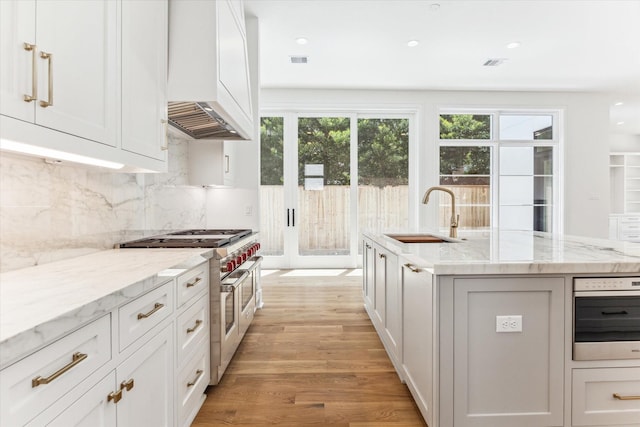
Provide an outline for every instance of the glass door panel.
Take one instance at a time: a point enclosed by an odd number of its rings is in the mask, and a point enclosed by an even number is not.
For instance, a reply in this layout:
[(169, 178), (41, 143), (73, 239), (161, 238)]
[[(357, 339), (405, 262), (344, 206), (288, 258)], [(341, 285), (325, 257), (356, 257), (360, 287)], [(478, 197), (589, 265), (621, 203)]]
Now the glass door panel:
[(284, 256), (284, 247), (285, 211), (284, 172), (284, 146), (283, 117), (261, 117), (261, 137), (260, 141), (261, 159), (260, 213), (260, 239), (262, 256)]
[[(409, 119), (377, 118), (360, 118), (357, 123), (358, 135), (358, 199), (357, 203), (359, 235), (363, 232), (381, 233), (387, 231), (408, 229), (409, 198), (408, 175)], [(359, 244), (359, 253), (362, 253), (362, 248)]]
[(297, 208), (291, 212), (291, 216), (287, 218), (297, 230), (298, 254), (303, 257), (322, 256), (349, 256), (351, 252), (351, 190), (350, 150), (351, 140), (350, 119), (346, 117), (298, 117), (298, 169)]

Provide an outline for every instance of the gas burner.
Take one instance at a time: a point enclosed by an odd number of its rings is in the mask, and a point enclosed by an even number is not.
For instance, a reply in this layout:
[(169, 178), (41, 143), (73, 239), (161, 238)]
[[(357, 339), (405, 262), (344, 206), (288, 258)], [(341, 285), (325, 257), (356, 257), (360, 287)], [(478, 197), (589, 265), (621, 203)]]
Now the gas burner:
[(218, 239), (213, 239), (209, 238), (205, 239), (193, 238), (148, 238), (119, 244), (120, 248), (215, 248), (223, 246), (230, 243), (230, 239), (226, 238)]
[(238, 238), (242, 237), (251, 233), (251, 229), (236, 229), (238, 230), (230, 229), (195, 229), (191, 230), (187, 230), (170, 233), (167, 235), (194, 235), (198, 236), (202, 235), (223, 236), (232, 236)]

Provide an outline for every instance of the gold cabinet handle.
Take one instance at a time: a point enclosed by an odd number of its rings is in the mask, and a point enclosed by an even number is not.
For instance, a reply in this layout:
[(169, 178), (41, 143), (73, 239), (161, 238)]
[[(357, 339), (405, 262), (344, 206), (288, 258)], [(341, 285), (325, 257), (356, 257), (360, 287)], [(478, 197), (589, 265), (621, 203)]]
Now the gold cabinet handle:
[(202, 370), (197, 370), (196, 372), (196, 376), (192, 382), (188, 382), (186, 387), (190, 387), (194, 386), (202, 375), (204, 371)]
[(640, 395), (638, 395), (624, 396), (614, 392), (613, 397), (614, 398), (618, 400), (640, 400)]
[(167, 151), (169, 147), (168, 146), (168, 120), (164, 119), (161, 119), (161, 122), (164, 126), (164, 142), (161, 146), (160, 149), (163, 151)]
[(230, 157), (229, 155), (225, 155), (224, 157), (225, 159), (225, 173), (229, 173), (230, 171)]
[(415, 273), (419, 273), (420, 271), (420, 269), (409, 263), (403, 265), (408, 268), (410, 270)]
[(186, 286), (188, 288), (195, 286), (200, 282), (203, 280), (199, 277), (195, 279), (195, 281), (191, 283), (187, 283)]
[(40, 106), (44, 108), (51, 106), (53, 106), (53, 84), (52, 61), (52, 54), (42, 51), (40, 54), (40, 58), (48, 60), (48, 101), (40, 101)]
[(150, 317), (152, 315), (165, 306), (164, 305), (164, 304), (159, 303), (155, 303), (154, 308), (150, 311), (147, 313), (138, 313), (137, 318), (139, 320)]
[(386, 255), (382, 253), (380, 253), (379, 256), (379, 258), (384, 259), (386, 258)]
[(130, 380), (122, 382), (118, 391), (109, 393), (107, 397), (107, 401), (109, 402), (113, 401), (116, 405), (122, 398), (124, 390), (125, 391), (130, 391), (134, 386), (134, 379), (130, 379)]
[(187, 334), (192, 333), (198, 329), (203, 323), (203, 321), (198, 319), (197, 321), (196, 319), (195, 325), (191, 328), (189, 328), (186, 330)]
[(25, 51), (30, 51), (32, 54), (32, 91), (31, 95), (25, 94), (23, 98), (25, 102), (29, 102), (33, 101), (37, 99), (37, 48), (35, 44), (30, 44), (25, 42), (23, 45)]
[(40, 376), (36, 377), (32, 379), (32, 388), (36, 387), (43, 384), (47, 384), (53, 381), (77, 365), (88, 357), (88, 355), (84, 353), (77, 352), (72, 355), (72, 361), (68, 364), (48, 377), (44, 378)]

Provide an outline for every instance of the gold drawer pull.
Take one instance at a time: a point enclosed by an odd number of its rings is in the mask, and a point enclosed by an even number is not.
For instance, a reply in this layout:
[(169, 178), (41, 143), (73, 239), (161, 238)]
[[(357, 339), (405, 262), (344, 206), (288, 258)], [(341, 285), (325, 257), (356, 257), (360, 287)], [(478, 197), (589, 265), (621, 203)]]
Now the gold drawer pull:
[(190, 328), (189, 328), (186, 330), (187, 334), (191, 333), (197, 330), (203, 323), (203, 321), (198, 319), (199, 320), (196, 320), (194, 327)]
[(187, 283), (186, 286), (188, 288), (195, 286), (200, 282), (203, 280), (199, 277), (195, 279), (195, 281), (191, 283)]
[(189, 382), (187, 383), (187, 387), (191, 387), (194, 386), (202, 375), (204, 371), (202, 370), (197, 370), (195, 379), (191, 382)]
[(150, 317), (152, 315), (159, 310), (164, 307), (164, 304), (159, 303), (155, 303), (154, 307), (152, 310), (147, 313), (143, 314), (144, 313), (140, 313), (137, 315), (137, 319), (139, 320)]
[(640, 395), (623, 396), (617, 393), (614, 393), (613, 396), (615, 399), (622, 400), (640, 400)]
[(404, 266), (411, 270), (411, 271), (415, 273), (419, 273), (420, 271), (420, 269), (409, 263), (408, 263), (404, 265)]
[(23, 98), (25, 102), (29, 102), (33, 101), (37, 99), (37, 50), (36, 45), (24, 42), (23, 46), (26, 51), (32, 52), (32, 92), (30, 96), (25, 94)]
[(32, 379), (32, 388), (36, 387), (43, 384), (47, 384), (51, 382), (77, 365), (88, 357), (88, 354), (77, 352), (72, 355), (72, 361), (68, 364), (47, 378), (43, 378), (39, 376)]
[(40, 101), (40, 106), (44, 108), (51, 106), (53, 106), (53, 86), (52, 63), (52, 55), (53, 54), (41, 51), (40, 56), (43, 60), (44, 59), (48, 60), (48, 97), (47, 101)]
[(386, 258), (386, 255), (382, 253), (380, 253), (379, 256), (379, 258), (383, 259)]

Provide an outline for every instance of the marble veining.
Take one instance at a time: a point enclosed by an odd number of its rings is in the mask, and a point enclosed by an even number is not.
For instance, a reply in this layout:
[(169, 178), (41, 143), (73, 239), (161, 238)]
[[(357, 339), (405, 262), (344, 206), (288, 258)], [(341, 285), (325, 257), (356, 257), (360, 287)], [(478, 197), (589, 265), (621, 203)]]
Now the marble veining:
[(460, 234), (464, 240), (458, 243), (443, 243), (403, 244), (387, 236), (365, 233), (369, 237), (398, 255), (403, 255), (420, 266), (431, 269), (436, 274), (522, 274), (573, 273), (640, 273), (640, 243), (635, 243), (564, 235), (560, 235), (531, 231), (511, 231), (493, 230), (489, 232)]
[(206, 189), (188, 185), (188, 156), (187, 141), (170, 133), (169, 142), (169, 172), (164, 174), (142, 174), (120, 173), (104, 169), (68, 164), (49, 164), (38, 158), (4, 152), (0, 152), (0, 271), (4, 272), (83, 255), (111, 248), (122, 239), (122, 233), (131, 230), (172, 230), (204, 227), (206, 223)]
[(0, 367), (4, 367), (26, 354), (44, 345), (87, 322), (160, 285), (213, 256), (212, 249), (194, 249), (132, 249), (110, 250), (0, 274)]

